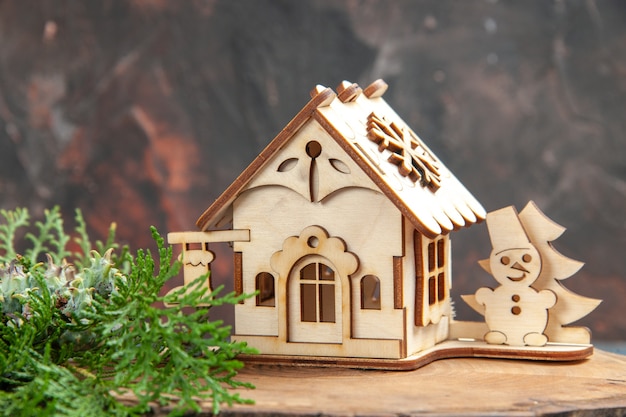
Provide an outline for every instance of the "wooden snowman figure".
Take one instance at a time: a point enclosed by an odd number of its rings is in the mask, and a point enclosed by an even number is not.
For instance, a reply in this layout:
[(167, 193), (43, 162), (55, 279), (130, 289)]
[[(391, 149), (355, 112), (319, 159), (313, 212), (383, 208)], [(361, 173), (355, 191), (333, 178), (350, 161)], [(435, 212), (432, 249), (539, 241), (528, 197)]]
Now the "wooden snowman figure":
[(538, 279), (542, 265), (541, 257), (537, 249), (531, 244), (514, 207), (510, 206), (487, 214), (486, 221), (493, 249), (488, 260), (480, 264), (501, 284), (495, 289), (485, 287), (478, 289), (475, 295), (476, 301), (485, 306), (485, 319), (489, 330), (483, 337), (488, 344), (503, 344), (515, 346), (543, 346), (548, 342), (548, 338), (544, 333), (548, 319), (548, 311), (556, 302), (556, 294), (549, 290), (536, 291), (531, 285)]

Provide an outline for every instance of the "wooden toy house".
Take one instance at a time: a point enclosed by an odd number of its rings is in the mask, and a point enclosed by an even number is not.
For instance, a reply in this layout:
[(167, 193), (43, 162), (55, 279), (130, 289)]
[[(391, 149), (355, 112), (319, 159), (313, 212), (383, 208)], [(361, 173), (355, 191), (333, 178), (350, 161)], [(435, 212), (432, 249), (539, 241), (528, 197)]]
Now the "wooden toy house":
[[(318, 85), (312, 92), (310, 101), (215, 202), (198, 218), (197, 225), (203, 232), (185, 232), (170, 236), (170, 243), (229, 241), (233, 243), (235, 268), (234, 287), (237, 292), (250, 293), (258, 291), (258, 296), (235, 306), (235, 339), (246, 341), (262, 354), (399, 359), (431, 347), (448, 338), (451, 318), (450, 232), (483, 220), (487, 212), (382, 98), (387, 86), (381, 79), (362, 90), (357, 84), (343, 82), (335, 91)], [(206, 246), (198, 253), (205, 253), (209, 263), (212, 258)]]

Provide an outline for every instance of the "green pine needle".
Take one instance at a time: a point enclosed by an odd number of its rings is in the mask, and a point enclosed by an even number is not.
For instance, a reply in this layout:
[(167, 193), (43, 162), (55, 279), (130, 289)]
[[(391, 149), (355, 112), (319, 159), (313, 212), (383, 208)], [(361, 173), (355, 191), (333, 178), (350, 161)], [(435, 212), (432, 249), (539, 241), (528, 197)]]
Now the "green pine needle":
[(5, 218), (5, 223), (0, 224), (0, 251), (5, 251), (2, 255), (4, 258), (11, 259), (15, 258), (17, 254), (14, 247), (14, 240), (17, 235), (18, 230), (29, 225), (29, 214), (27, 209), (18, 208), (14, 211), (0, 210), (0, 215)]
[[(148, 250), (140, 250), (133, 256), (115, 243), (115, 224), (111, 228), (106, 242), (90, 243), (81, 211), (76, 212), (76, 242), (81, 251), (70, 253), (66, 247), (73, 238), (65, 234), (60, 211), (55, 208), (46, 212), (44, 221), (35, 223), (36, 232), (27, 232), (26, 239), (32, 244), (22, 257), (15, 252), (14, 244), (18, 231), (29, 227), (29, 215), (25, 209), (0, 212), (5, 221), (0, 227), (0, 409), (3, 416), (139, 416), (149, 412), (156, 405), (166, 407), (172, 416), (200, 410), (201, 401), (211, 401), (213, 413), (217, 414), (221, 404), (250, 403), (232, 389), (254, 387), (235, 378), (243, 365), (237, 358), (238, 353), (255, 353), (243, 343), (229, 342), (230, 328), (221, 322), (209, 320), (209, 307), (227, 303), (234, 304), (247, 297), (232, 293), (220, 295), (221, 287), (209, 293), (205, 285), (207, 277), (201, 277), (191, 284), (195, 291), (182, 290), (165, 297), (160, 295), (167, 281), (179, 273), (180, 263), (172, 261), (172, 252), (154, 227), (150, 230), (158, 248), (156, 259)], [(119, 396), (133, 393), (135, 401), (122, 403)], [(50, 257), (48, 263), (38, 262), (45, 253)], [(171, 307), (158, 308), (154, 304), (165, 303)], [(116, 257), (110, 252), (116, 248), (120, 252)], [(71, 255), (74, 266), (67, 264)]]

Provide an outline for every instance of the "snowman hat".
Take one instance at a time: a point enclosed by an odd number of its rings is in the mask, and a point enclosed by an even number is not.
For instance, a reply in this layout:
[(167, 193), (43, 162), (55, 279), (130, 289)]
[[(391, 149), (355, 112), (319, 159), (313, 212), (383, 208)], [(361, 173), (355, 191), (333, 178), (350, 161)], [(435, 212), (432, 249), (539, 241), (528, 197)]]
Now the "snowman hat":
[(490, 212), (486, 215), (486, 221), (494, 253), (509, 249), (522, 248), (527, 248), (532, 246), (520, 220), (516, 209), (512, 205), (504, 208)]

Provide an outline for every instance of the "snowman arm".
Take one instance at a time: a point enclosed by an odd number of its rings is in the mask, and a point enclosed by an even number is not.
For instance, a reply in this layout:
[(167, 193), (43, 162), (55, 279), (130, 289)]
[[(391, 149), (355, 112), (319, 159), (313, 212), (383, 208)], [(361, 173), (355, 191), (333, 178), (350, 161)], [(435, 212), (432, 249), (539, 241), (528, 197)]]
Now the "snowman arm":
[(475, 298), (478, 303), (484, 305), (488, 303), (490, 298), (493, 296), (493, 289), (486, 287), (481, 287), (476, 291)]
[(546, 290), (543, 290), (539, 291), (539, 295), (541, 302), (541, 303), (545, 305), (545, 308), (549, 308), (553, 307), (556, 303), (557, 299), (556, 295), (553, 291), (545, 289)]

